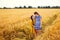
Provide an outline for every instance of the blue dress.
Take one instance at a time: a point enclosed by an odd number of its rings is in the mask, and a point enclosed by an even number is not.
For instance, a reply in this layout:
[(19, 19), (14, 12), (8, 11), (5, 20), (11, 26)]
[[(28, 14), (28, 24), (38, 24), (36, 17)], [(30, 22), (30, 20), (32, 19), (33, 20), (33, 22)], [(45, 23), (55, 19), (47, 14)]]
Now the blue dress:
[(41, 17), (42, 16), (35, 16), (35, 21), (36, 19), (35, 26), (36, 31), (37, 30), (41, 30), (42, 29), (41, 24), (41, 19), (40, 21)]

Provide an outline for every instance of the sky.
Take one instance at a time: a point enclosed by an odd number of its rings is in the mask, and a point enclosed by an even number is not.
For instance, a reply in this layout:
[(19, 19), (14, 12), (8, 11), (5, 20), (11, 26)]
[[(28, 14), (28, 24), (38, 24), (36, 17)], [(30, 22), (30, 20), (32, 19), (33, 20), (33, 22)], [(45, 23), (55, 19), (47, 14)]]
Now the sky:
[(1, 8), (5, 7), (9, 7), (12, 8), (16, 6), (17, 7), (22, 6), (23, 8), (24, 5), (28, 7), (29, 6), (37, 7), (38, 6), (60, 6), (60, 0), (0, 0), (0, 6)]

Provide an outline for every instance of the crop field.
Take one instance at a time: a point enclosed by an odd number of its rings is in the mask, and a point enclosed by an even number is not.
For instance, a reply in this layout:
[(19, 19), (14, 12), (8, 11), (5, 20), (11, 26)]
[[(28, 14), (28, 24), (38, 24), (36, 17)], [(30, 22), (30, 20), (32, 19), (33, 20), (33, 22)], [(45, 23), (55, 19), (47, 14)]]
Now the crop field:
[[(60, 22), (60, 9), (0, 9), (0, 40), (38, 40), (36, 39), (41, 40), (60, 40), (60, 24), (59, 26)], [(38, 12), (42, 17), (42, 29), (43, 33), (35, 38), (33, 39), (31, 35), (33, 34), (31, 33), (35, 33), (33, 28), (32, 25), (32, 20), (31, 22), (30, 16), (34, 14), (34, 12)]]

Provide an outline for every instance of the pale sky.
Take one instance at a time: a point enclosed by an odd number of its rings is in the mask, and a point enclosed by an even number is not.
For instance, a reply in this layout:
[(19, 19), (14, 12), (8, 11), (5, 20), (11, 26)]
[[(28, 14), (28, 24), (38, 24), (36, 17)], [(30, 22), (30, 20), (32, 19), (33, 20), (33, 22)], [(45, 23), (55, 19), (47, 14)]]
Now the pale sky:
[(27, 6), (31, 6), (35, 7), (40, 6), (60, 6), (60, 0), (0, 0), (0, 7), (3, 7), (1, 8), (6, 7), (11, 7), (12, 8), (16, 6), (18, 7), (21, 6), (23, 7), (24, 5)]

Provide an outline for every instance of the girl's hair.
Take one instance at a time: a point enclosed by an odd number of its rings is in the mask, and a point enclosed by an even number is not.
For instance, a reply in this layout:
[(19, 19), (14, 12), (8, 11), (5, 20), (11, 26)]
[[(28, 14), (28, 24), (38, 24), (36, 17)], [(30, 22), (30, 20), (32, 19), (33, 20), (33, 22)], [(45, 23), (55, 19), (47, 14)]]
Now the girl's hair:
[(33, 26), (34, 25), (33, 16), (32, 14), (31, 18)]
[(31, 19), (33, 22), (33, 16), (32, 14)]
[(39, 13), (37, 12), (35, 12), (33, 13), (39, 15)]

